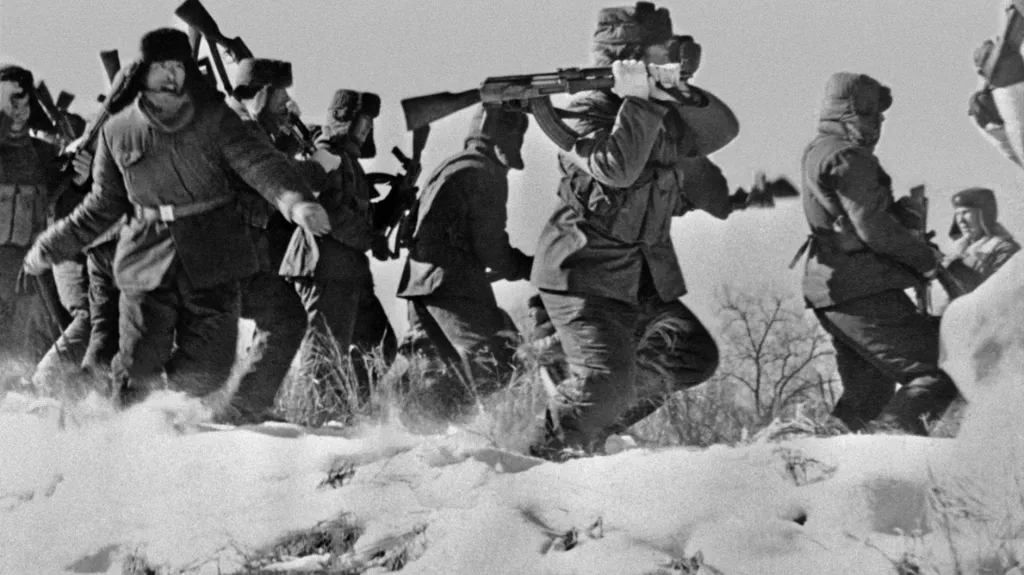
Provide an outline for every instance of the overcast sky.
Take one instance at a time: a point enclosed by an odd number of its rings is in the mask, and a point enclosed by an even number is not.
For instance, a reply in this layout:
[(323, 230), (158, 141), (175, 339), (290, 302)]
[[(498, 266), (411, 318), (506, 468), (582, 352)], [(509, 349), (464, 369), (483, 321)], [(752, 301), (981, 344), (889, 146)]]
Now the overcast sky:
[[(739, 139), (714, 156), (734, 186), (748, 187), (756, 170), (789, 177), (799, 185), (800, 152), (813, 135), (823, 84), (830, 73), (841, 70), (868, 73), (892, 87), (894, 99), (877, 153), (892, 176), (898, 196), (915, 184), (926, 183), (932, 198), (932, 221), (944, 244), (950, 216), (949, 195), (967, 186), (988, 185), (997, 189), (1003, 221), (1011, 231), (1024, 235), (1024, 203), (1018, 191), (1018, 170), (980, 138), (966, 114), (967, 98), (977, 85), (971, 54), (980, 41), (999, 32), (1001, 0), (688, 0), (669, 4), (676, 32), (692, 34), (704, 48), (704, 59), (694, 83), (711, 90), (732, 106), (742, 124)], [(321, 117), (335, 88), (377, 91), (385, 102), (377, 127), (378, 160), (367, 163), (367, 169), (398, 169), (388, 152), (395, 145), (410, 148), (398, 100), (437, 91), (468, 89), (490, 76), (541, 72), (585, 64), (598, 9), (616, 2), (529, 0), (354, 0), (338, 1), (204, 0), (226, 35), (241, 36), (256, 55), (292, 61), (296, 83), (292, 93), (308, 117)], [(164, 25), (183, 26), (172, 14), (179, 1), (0, 0), (0, 59), (26, 65), (55, 92), (62, 89), (76, 93), (80, 104), (90, 103), (106, 86), (98, 51), (118, 48), (123, 62), (135, 56), (139, 37), (147, 30)], [(710, 324), (714, 289), (725, 283), (798, 294), (800, 273), (785, 268), (808, 230), (797, 202), (770, 212), (743, 213), (724, 223), (699, 214), (676, 220), (673, 233), (691, 294), (683, 298)], [(530, 253), (556, 198), (555, 148), (535, 126), (527, 134), (525, 173), (512, 175), (509, 228), (513, 243)], [(435, 124), (425, 155), (425, 171), (460, 148), (470, 114), (462, 113)], [(399, 265), (375, 266), (379, 294), (395, 320), (404, 315), (404, 306), (393, 298)], [(500, 300), (515, 313), (530, 286), (497, 284)]]

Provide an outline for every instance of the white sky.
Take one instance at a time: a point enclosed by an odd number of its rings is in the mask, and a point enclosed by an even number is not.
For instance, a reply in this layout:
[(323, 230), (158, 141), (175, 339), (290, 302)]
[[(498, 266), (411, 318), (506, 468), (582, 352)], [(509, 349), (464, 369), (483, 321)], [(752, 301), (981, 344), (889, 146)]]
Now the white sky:
[[(798, 184), (800, 153), (813, 134), (823, 83), (830, 73), (843, 70), (869, 73), (892, 87), (895, 98), (878, 152), (900, 195), (917, 183), (926, 183), (933, 198), (932, 223), (944, 241), (950, 215), (947, 198), (956, 190), (975, 185), (992, 185), (1000, 198), (1002, 219), (1010, 230), (1024, 233), (1024, 201), (1018, 191), (1018, 170), (980, 138), (966, 113), (968, 96), (977, 85), (971, 54), (980, 41), (999, 32), (999, 0), (972, 3), (949, 0), (689, 0), (670, 4), (676, 32), (692, 34), (704, 46), (704, 62), (694, 82), (713, 91), (733, 107), (742, 124), (739, 139), (714, 156), (734, 186), (749, 186), (756, 170), (763, 169), (772, 177), (785, 174)], [(292, 93), (309, 116), (321, 116), (335, 88), (377, 91), (385, 101), (376, 134), (380, 159), (366, 166), (370, 169), (398, 169), (388, 152), (395, 144), (410, 149), (398, 101), (407, 97), (476, 86), (487, 76), (542, 72), (586, 63), (597, 10), (612, 1), (480, 0), (372, 0), (277, 2), (270, 0), (206, 0), (206, 6), (228, 36), (241, 36), (257, 55), (291, 60), (297, 83)], [(147, 30), (164, 25), (180, 25), (172, 14), (179, 1), (118, 2), (107, 0), (0, 0), (0, 57), (27, 65), (55, 91), (73, 91), (82, 105), (106, 87), (97, 52), (117, 48), (124, 62), (134, 56), (139, 37)], [(774, 211), (745, 214), (725, 223), (692, 214), (675, 224), (674, 233), (691, 294), (685, 298), (707, 321), (714, 290), (725, 281), (798, 293), (800, 273), (785, 268), (807, 231), (799, 205), (795, 204)], [(527, 136), (526, 171), (514, 177), (509, 208), (512, 242), (530, 253), (555, 200), (555, 147), (534, 127)], [(469, 113), (463, 113), (435, 124), (425, 156), (426, 170), (460, 148)], [(395, 263), (375, 268), (381, 298), (396, 320), (405, 311), (392, 297), (400, 267)], [(526, 283), (513, 286), (498, 284), (499, 298), (514, 311), (530, 288)]]

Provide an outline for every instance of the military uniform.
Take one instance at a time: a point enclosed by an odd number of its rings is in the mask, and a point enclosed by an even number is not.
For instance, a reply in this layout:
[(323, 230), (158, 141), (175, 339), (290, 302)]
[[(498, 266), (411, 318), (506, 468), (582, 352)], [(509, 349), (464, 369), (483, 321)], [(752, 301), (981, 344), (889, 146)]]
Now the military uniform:
[[(345, 90), (337, 90), (328, 108), (327, 122), (317, 140), (317, 147), (334, 155), (339, 164), (329, 171), (330, 182), (322, 187), (318, 199), (329, 215), (333, 231), (317, 241), (319, 256), (315, 269), (295, 270), (290, 274), (306, 310), (310, 325), (320, 336), (333, 338), (338, 350), (348, 359), (361, 303), (366, 296), (364, 291), (373, 284), (366, 252), (370, 247), (372, 236), (372, 218), (370, 210), (371, 186), (357, 159), (376, 155), (371, 131), (362, 145), (349, 135), (351, 127), (363, 115), (370, 123), (380, 112), (380, 98), (375, 94)], [(370, 390), (364, 388), (359, 391), (365, 401)], [(334, 382), (342, 389), (341, 382)]]
[[(573, 151), (559, 154), (561, 173), (558, 205), (540, 235), (532, 277), (565, 352), (572, 376), (560, 386), (561, 396), (548, 412), (550, 428), (545, 439), (533, 447), (536, 453), (555, 458), (564, 447), (597, 453), (622, 417), (644, 402), (634, 385), (638, 324), (671, 308), (686, 307), (677, 300), (687, 292), (670, 236), (671, 219), (698, 207), (722, 219), (730, 213), (729, 190), (722, 172), (700, 152), (695, 134), (683, 122), (676, 104), (599, 91), (579, 94), (569, 108), (584, 118), (574, 123), (580, 136)], [(639, 2), (636, 7), (602, 9), (595, 38), (592, 65), (606, 66), (617, 60), (642, 57), (646, 46), (665, 42), (671, 37), (671, 22), (667, 9), (654, 10), (653, 5)], [(718, 365), (718, 349), (712, 337), (692, 313), (686, 310), (689, 321), (682, 322), (678, 341), (685, 343), (687, 363), (675, 367), (692, 386), (710, 377)]]
[(970, 188), (956, 193), (952, 198), (953, 208), (970, 208), (978, 211), (981, 234), (973, 237), (962, 233), (954, 218), (949, 234), (950, 238), (954, 240), (953, 249), (943, 262), (947, 272), (942, 281), (955, 284), (946, 288), (953, 292), (951, 298), (973, 291), (1000, 268), (1015, 254), (1020, 250), (1020, 246), (1013, 237), (998, 221), (998, 210), (994, 192), (986, 188)]
[[(2, 66), (0, 70), (0, 82), (16, 84), (28, 97), (30, 114), (27, 125), (20, 133), (3, 133), (8, 123), (0, 110), (0, 304), (6, 324), (0, 342), (0, 348), (34, 362), (40, 359), (64, 328), (52, 316), (39, 293), (19, 294), (16, 279), (21, 263), (33, 240), (46, 227), (48, 210), (53, 200), (68, 187), (68, 182), (60, 173), (56, 161), (58, 150), (54, 145), (29, 135), (29, 129), (46, 131), (50, 125), (35, 97), (32, 73), (16, 66)], [(46, 273), (38, 279), (36, 285), (47, 287), (54, 296), (55, 290), (52, 274)], [(56, 305), (56, 298), (50, 298), (49, 305)]]
[(415, 232), (396, 295), (409, 300), (409, 331), (422, 337), (411, 337), (406, 347), (409, 354), (439, 359), (444, 364), (434, 371), (440, 375), (422, 392), (430, 396), (428, 403), (439, 417), (450, 418), (473, 402), (477, 394), (485, 395), (507, 385), (513, 368), (514, 342), (508, 338), (504, 312), (498, 307), (490, 282), (499, 279), (514, 281), (528, 278), (533, 259), (510, 245), (506, 231), (507, 173), (510, 167), (521, 169), (520, 149), (527, 126), (526, 115), (495, 111), (478, 110), (464, 150), (444, 161), (429, 177), (420, 196)]
[(186, 34), (163, 28), (143, 37), (138, 82), (152, 62), (175, 60), (185, 64), (188, 100), (174, 117), (161, 120), (152, 112), (144, 94), (108, 120), (102, 130), (95, 159), (93, 190), (76, 210), (40, 236), (26, 260), (27, 269), (39, 269), (39, 262), (62, 262), (72, 258), (127, 213), (130, 221), (121, 229), (114, 264), (114, 276), (120, 291), (120, 347), (112, 369), (122, 404), (141, 399), (164, 370), (173, 386), (199, 396), (214, 390), (226, 380), (234, 361), (239, 317), (239, 282), (257, 271), (258, 261), (247, 227), (234, 206), (237, 195), (229, 178), (234, 172), (286, 215), (299, 203), (313, 201), (313, 193), (286, 159), (263, 139), (257, 138), (203, 81), (192, 57)]
[[(817, 133), (803, 154), (803, 205), (811, 231), (803, 285), (804, 296), (833, 341), (844, 390), (832, 413), (856, 432), (874, 421), (915, 433), (926, 433), (921, 417), (936, 419), (957, 395), (952, 381), (938, 367), (938, 320), (918, 313), (905, 291), (936, 271), (937, 259), (929, 245), (902, 224), (901, 205), (893, 201), (890, 177), (882, 168), (872, 150), (880, 134), (882, 114), (891, 104), (890, 90), (868, 76), (840, 72), (829, 78)], [(894, 395), (896, 382), (903, 385)]]
[[(241, 286), (241, 315), (254, 321), (260, 337), (264, 338), (257, 361), (242, 379), (231, 404), (236, 413), (230, 414), (233, 421), (258, 421), (267, 417), (273, 408), (276, 396), (300, 347), (308, 325), (301, 300), (288, 279), (280, 276), (279, 269), (294, 227), (263, 196), (236, 177), (234, 183), (239, 191), (238, 206), (256, 247), (260, 270), (243, 280)], [(273, 121), (269, 120), (262, 108), (247, 109), (240, 100), (250, 99), (264, 86), (283, 91), (292, 85), (291, 64), (282, 61), (262, 59), (247, 59), (240, 62), (235, 81), (235, 98), (228, 102), (256, 138), (267, 139), (281, 152), (293, 160), (298, 148), (295, 141)]]

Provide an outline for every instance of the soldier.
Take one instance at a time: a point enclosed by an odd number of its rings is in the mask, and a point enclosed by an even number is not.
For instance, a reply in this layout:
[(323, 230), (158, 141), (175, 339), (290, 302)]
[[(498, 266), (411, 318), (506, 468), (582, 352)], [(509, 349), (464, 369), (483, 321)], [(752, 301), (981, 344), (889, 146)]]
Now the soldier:
[[(306, 309), (311, 327), (319, 337), (311, 352), (324, 353), (321, 346), (332, 340), (347, 364), (360, 305), (366, 289), (372, 289), (369, 262), (365, 252), (370, 248), (372, 237), (372, 216), (370, 210), (371, 186), (357, 159), (374, 157), (373, 121), (380, 113), (380, 98), (376, 94), (349, 90), (336, 90), (328, 108), (326, 121), (317, 140), (317, 158), (333, 182), (320, 193), (319, 200), (329, 215), (332, 227), (331, 233), (318, 240), (319, 259), (315, 269), (294, 269), (289, 272)], [(363, 399), (367, 398), (368, 389), (358, 391)], [(317, 379), (323, 379), (324, 374), (314, 374)], [(341, 390), (344, 382), (334, 382)]]
[[(236, 177), (236, 185), (240, 191), (238, 204), (255, 244), (260, 265), (257, 273), (242, 282), (242, 317), (252, 319), (264, 339), (262, 352), (250, 372), (244, 376), (232, 401), (232, 412), (225, 415), (235, 423), (257, 423), (271, 417), (276, 395), (302, 342), (307, 326), (303, 305), (291, 282), (280, 276), (279, 269), (294, 226), (258, 193)], [(234, 98), (228, 102), (255, 136), (269, 139), (275, 147), (289, 157), (294, 157), (302, 147), (288, 128), (292, 106), (287, 90), (293, 83), (291, 64), (285, 61), (251, 58), (240, 61), (235, 78)]]
[(667, 313), (676, 316), (677, 335), (672, 353), (675, 384), (686, 387), (706, 381), (718, 366), (718, 350), (713, 338), (693, 313), (678, 299), (687, 292), (670, 236), (671, 219), (697, 207), (719, 218), (727, 218), (732, 206), (726, 179), (698, 143), (709, 140), (683, 121), (677, 93), (687, 86), (657, 82), (653, 70), (670, 63), (673, 38), (669, 10), (641, 1), (634, 6), (601, 9), (592, 52), (593, 66), (611, 66), (616, 79), (613, 91), (586, 92), (573, 99), (570, 109), (581, 117), (575, 128), (581, 135), (572, 151), (558, 155), (562, 176), (558, 191), (559, 203), (540, 235), (532, 278), (564, 350), (572, 376), (561, 384), (547, 415), (548, 427), (544, 436), (530, 450), (537, 455), (553, 459), (601, 452), (609, 434), (622, 428), (622, 418), (629, 417), (632, 424), (653, 411), (636, 385), (637, 330)]
[[(351, 342), (351, 361), (361, 392), (365, 394), (369, 389), (372, 368), (366, 356), (379, 348), (383, 363), (389, 365), (397, 352), (397, 338), (384, 309), (376, 294), (372, 274), (366, 273), (361, 290)], [(352, 185), (350, 192), (355, 192), (355, 199), (346, 200), (358, 214), (362, 209), (363, 183), (368, 179), (356, 160), (376, 157), (376, 148), (373, 136), (373, 116), (368, 115), (370, 123), (364, 144), (358, 148), (345, 144), (351, 139), (348, 134), (354, 123), (345, 120), (346, 114), (352, 117), (352, 110), (346, 111), (345, 106), (352, 108), (355, 104), (342, 104), (343, 94), (348, 93), (348, 101), (357, 102), (360, 97), (357, 92), (339, 90), (328, 110), (328, 135), (321, 129), (318, 139), (320, 148), (328, 151), (340, 157), (349, 157), (338, 165), (348, 176), (342, 175), (341, 186)], [(370, 237), (372, 243), (377, 232), (374, 223), (374, 204), (369, 206), (371, 222)], [(365, 240), (346, 240), (353, 247), (361, 246)], [(362, 94), (370, 103), (376, 96), (371, 94)], [(363, 223), (361, 216), (357, 227), (361, 235)], [(376, 193), (372, 186), (366, 191), (371, 197)]]
[(936, 275), (941, 255), (903, 223), (908, 220), (905, 202), (894, 202), (890, 177), (882, 168), (873, 151), (880, 137), (885, 112), (892, 104), (891, 90), (865, 74), (833, 73), (826, 85), (817, 134), (805, 150), (802, 161), (804, 209), (810, 228), (803, 286), (804, 297), (834, 341), (837, 365), (844, 390), (832, 413), (854, 432), (869, 426), (898, 429), (917, 434), (928, 433), (923, 420), (936, 420), (958, 393), (953, 383), (938, 367), (939, 336), (937, 319), (920, 314), (904, 290)]
[[(29, 135), (29, 130), (46, 131), (52, 128), (35, 96), (32, 73), (14, 65), (0, 66), (0, 261), (0, 303), (7, 321), (0, 346), (6, 353), (14, 353), (33, 362), (37, 361), (57, 338), (62, 328), (55, 316), (58, 304), (54, 289), (47, 289), (48, 293), (17, 294), (16, 277), (22, 261), (33, 240), (45, 227), (47, 214), (51, 202), (72, 184), (61, 172), (57, 159), (58, 150), (51, 144)], [(89, 159), (84, 156), (76, 157), (74, 181), (80, 185), (88, 176)], [(53, 278), (48, 274), (35, 283), (39, 287), (53, 287)]]
[[(70, 322), (39, 362), (32, 377), (34, 386), (39, 389), (62, 390), (63, 395), (85, 391), (78, 388), (82, 362), (89, 342), (91, 329), (88, 274), (85, 254), (80, 254), (72, 260), (56, 264), (53, 268), (53, 278), (60, 305), (69, 314)], [(50, 224), (68, 215), (84, 198), (88, 191), (89, 179), (78, 180), (59, 195), (51, 206), (48, 220)], [(86, 175), (91, 171), (92, 151), (83, 149), (75, 158), (76, 170)], [(86, 126), (81, 122), (68, 118), (80, 138)]]
[(25, 271), (36, 275), (56, 262), (72, 258), (126, 214), (132, 214), (121, 232), (113, 266), (120, 296), (120, 346), (112, 368), (119, 402), (123, 407), (141, 400), (165, 371), (172, 386), (201, 397), (225, 382), (234, 363), (239, 314), (239, 281), (258, 271), (258, 261), (245, 224), (234, 205), (237, 194), (230, 184), (229, 175), (234, 172), (276, 206), (285, 217), (313, 235), (329, 231), (326, 215), (294, 168), (266, 140), (255, 136), (222, 101), (222, 96), (202, 80), (185, 33), (165, 27), (148, 33), (141, 39), (140, 60), (133, 63), (132, 84), (139, 92), (108, 120), (101, 133), (95, 160), (93, 189), (78, 208), (39, 237), (25, 258)]
[(953, 195), (954, 216), (949, 236), (954, 241), (953, 252), (946, 257), (943, 264), (955, 285), (955, 293), (961, 294), (971, 292), (1000, 268), (1011, 257), (1021, 249), (1013, 237), (998, 221), (998, 208), (994, 192), (986, 188), (968, 188)]
[(507, 176), (509, 170), (523, 170), (521, 149), (528, 124), (527, 115), (480, 107), (475, 114), (463, 150), (444, 161), (427, 180), (420, 198), (415, 231), (396, 295), (408, 300), (409, 334), (421, 334), (422, 338), (408, 337), (407, 355), (441, 361), (426, 389), (414, 391), (417, 407), (433, 418), (447, 420), (459, 416), (480, 396), (496, 391), (507, 384), (513, 370), (514, 343), (506, 337), (505, 313), (497, 304), (490, 282), (502, 279), (512, 281), (527, 279), (533, 259), (510, 245), (506, 230)]

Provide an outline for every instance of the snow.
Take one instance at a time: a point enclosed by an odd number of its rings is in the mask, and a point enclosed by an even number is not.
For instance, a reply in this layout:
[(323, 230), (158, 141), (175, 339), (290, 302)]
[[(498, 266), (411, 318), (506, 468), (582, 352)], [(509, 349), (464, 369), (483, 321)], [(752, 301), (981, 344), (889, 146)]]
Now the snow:
[[(67, 412), (53, 403), (8, 394), (0, 408), (0, 573), (121, 573), (123, 558), (131, 552), (170, 572), (229, 573), (242, 569), (245, 554), (272, 544), (282, 535), (342, 517), (362, 528), (346, 564), (368, 566), (381, 556), (405, 550), (404, 573), (614, 574), (685, 573), (681, 564), (702, 558), (701, 574), (892, 574), (901, 560), (920, 566), (922, 573), (949, 573), (957, 561), (966, 573), (1000, 565), (1004, 574), (1020, 554), (1021, 440), (1018, 411), (1024, 397), (1024, 332), (1018, 319), (1024, 309), (1024, 260), (1017, 257), (978, 291), (951, 304), (943, 321), (944, 364), (971, 403), (956, 440), (895, 435), (851, 435), (693, 449), (641, 449), (628, 438), (615, 438), (613, 455), (552, 464), (495, 447), (483, 434), (454, 428), (435, 436), (417, 436), (391, 425), (345, 434), (330, 428), (312, 431), (281, 424), (200, 432), (203, 410), (189, 400), (168, 393), (121, 414), (94, 399)], [(314, 572), (339, 559), (321, 551), (301, 557), (282, 557), (269, 568), (282, 572)], [(355, 472), (332, 486), (323, 484), (329, 473), (348, 466)]]

